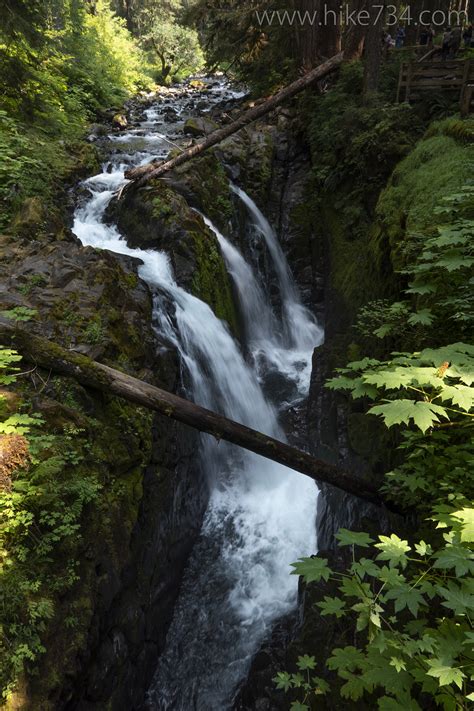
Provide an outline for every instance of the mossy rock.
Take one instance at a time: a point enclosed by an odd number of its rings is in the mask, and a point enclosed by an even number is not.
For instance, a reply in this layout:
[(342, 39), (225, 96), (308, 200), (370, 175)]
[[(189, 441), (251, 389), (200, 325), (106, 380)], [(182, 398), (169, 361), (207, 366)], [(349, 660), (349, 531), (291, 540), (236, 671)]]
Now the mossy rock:
[(37, 197), (30, 197), (25, 199), (16, 214), (12, 222), (12, 229), (14, 233), (23, 236), (28, 236), (32, 235), (44, 226), (46, 218), (43, 201)]
[(263, 207), (268, 199), (272, 176), (274, 155), (276, 147), (275, 143), (277, 130), (275, 126), (260, 123), (256, 125), (241, 131), (221, 143), (219, 150), (222, 158), (236, 176), (240, 185), (250, 194), (255, 201)]
[(217, 123), (210, 119), (205, 117), (191, 117), (184, 123), (183, 132), (194, 137), (200, 137), (208, 135), (218, 129), (219, 127)]
[(221, 229), (225, 229), (232, 215), (232, 204), (229, 183), (226, 173), (216, 151), (209, 151), (202, 156), (186, 164), (175, 169), (171, 175), (171, 179), (178, 190), (184, 194), (189, 203), (195, 206)]
[[(190, 207), (185, 198), (162, 181), (151, 182), (146, 188), (125, 197), (115, 209), (119, 227), (126, 236), (129, 244), (134, 247), (149, 248), (165, 252), (169, 256), (175, 278), (178, 284), (209, 304), (217, 316), (227, 322), (234, 333), (237, 333), (237, 319), (231, 285), (215, 234), (205, 225), (200, 215)], [(201, 190), (200, 197), (206, 200), (210, 198), (211, 189), (207, 183)], [(213, 156), (207, 157), (206, 162), (212, 161), (215, 169)], [(222, 182), (224, 177), (219, 172), (217, 180)]]
[(64, 168), (62, 178), (69, 184), (75, 183), (78, 179), (82, 179), (100, 172), (101, 168), (101, 164), (97, 148), (91, 142), (82, 141), (68, 143), (67, 148), (70, 161), (68, 165)]

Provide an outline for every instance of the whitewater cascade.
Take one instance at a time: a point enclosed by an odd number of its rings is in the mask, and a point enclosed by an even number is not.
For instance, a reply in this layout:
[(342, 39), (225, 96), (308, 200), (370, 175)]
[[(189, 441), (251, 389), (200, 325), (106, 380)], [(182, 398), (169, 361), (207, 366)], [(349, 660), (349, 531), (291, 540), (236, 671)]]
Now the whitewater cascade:
[[(147, 707), (154, 710), (221, 711), (231, 708), (236, 690), (248, 672), (251, 660), (276, 621), (296, 607), (297, 578), (289, 575), (291, 562), (316, 550), (315, 522), (317, 489), (312, 480), (253, 454), (203, 435), (200, 456), (209, 480), (210, 499), (201, 535), (190, 557), (164, 651), (157, 663), (157, 671), (147, 698)], [(283, 307), (282, 317), (275, 315), (255, 268), (245, 260), (235, 246), (204, 217), (207, 226), (215, 232), (240, 301), (241, 315), (249, 341), (246, 345), (253, 356), (248, 363), (226, 324), (217, 318), (209, 306), (177, 285), (166, 253), (129, 248), (115, 225), (106, 225), (103, 217), (115, 190), (124, 183), (124, 169), (147, 162), (151, 154), (156, 155), (163, 134), (158, 133), (160, 112), (158, 104), (147, 111), (147, 120), (141, 125), (140, 150), (134, 150), (137, 135), (132, 132), (119, 138), (130, 153), (123, 154), (103, 167), (103, 172), (83, 182), (91, 195), (76, 211), (73, 230), (84, 244), (139, 258), (143, 263), (138, 272), (154, 293), (154, 325), (161, 337), (174, 345), (182, 360), (189, 396), (193, 401), (282, 440), (286, 439), (275, 414), (280, 403), (271, 403), (264, 395), (260, 380), (262, 361), (255, 367), (257, 354), (264, 355), (263, 361), (296, 384), (299, 399), (308, 391), (312, 349), (322, 341), (322, 331), (301, 301), (276, 235), (253, 201), (239, 187), (232, 188), (249, 210), (249, 218), (261, 232), (277, 274)]]

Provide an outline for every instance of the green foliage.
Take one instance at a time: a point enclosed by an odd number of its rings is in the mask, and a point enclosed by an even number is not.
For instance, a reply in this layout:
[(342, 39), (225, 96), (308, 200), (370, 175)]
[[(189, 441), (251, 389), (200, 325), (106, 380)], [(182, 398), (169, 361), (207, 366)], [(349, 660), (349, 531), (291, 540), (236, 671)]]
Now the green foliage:
[(2, 311), (1, 314), (4, 317), (11, 320), (21, 322), (25, 322), (29, 321), (33, 319), (37, 313), (36, 310), (29, 307), (25, 307), (19, 306), (11, 309)]
[[(451, 136), (441, 134), (427, 137), (418, 143), (416, 147), (395, 169), (387, 187), (380, 196), (376, 213), (383, 229), (383, 234), (390, 242), (392, 260), (396, 268), (404, 268), (410, 255), (406, 250), (412, 235), (434, 236), (428, 234), (428, 230), (450, 220), (449, 214), (442, 215), (436, 211), (443, 205), (445, 197), (455, 193), (467, 186), (472, 179), (472, 165), (474, 161), (474, 150), (472, 145)], [(468, 208), (468, 195), (465, 199)]]
[[(81, 406), (82, 388), (73, 381), (50, 375), (48, 379), (48, 404), (54, 403), (53, 412), (44, 412), (44, 420), (36, 414), (27, 396), (33, 393), (35, 405), (43, 402), (37, 389), (32, 391), (26, 367), (20, 371), (20, 356), (12, 349), (0, 349), (0, 382), (3, 407), (0, 416), (0, 630), (0, 700), (9, 699), (17, 688), (19, 679), (36, 675), (46, 648), (61, 649), (65, 668), (85, 646), (94, 603), (94, 547), (98, 538), (108, 546), (111, 561), (118, 569), (127, 553), (132, 528), (136, 520), (141, 493), (142, 464), (150, 454), (152, 423), (152, 414), (114, 399), (100, 404), (101, 422), (85, 415)], [(57, 688), (63, 669), (53, 664), (53, 679), (40, 677), (45, 699), (52, 687)], [(36, 707), (42, 705), (41, 693), (32, 703)], [(85, 550), (93, 553), (91, 557), (83, 555)]]
[[(44, 421), (36, 415), (16, 412), (0, 422), (0, 449), (2, 453), (0, 473), (0, 584), (0, 685), (3, 700), (8, 698), (25, 666), (31, 665), (45, 649), (41, 639), (47, 622), (54, 615), (54, 598), (70, 589), (77, 580), (77, 554), (81, 539), (80, 526), (84, 509), (97, 498), (101, 487), (94, 475), (86, 475), (76, 467), (90, 457), (90, 447), (80, 429), (70, 429), (57, 436), (42, 435), (38, 428)], [(0, 353), (0, 385), (12, 385), (18, 376), (20, 356), (13, 350), (1, 348)]]
[(382, 416), (388, 428), (394, 424), (409, 424), (411, 419), (417, 427), (425, 432), (442, 418), (449, 419), (451, 414), (467, 418), (474, 405), (474, 346), (458, 343), (436, 349), (426, 349), (418, 354), (395, 353), (390, 361), (380, 362), (374, 359), (366, 359), (348, 364), (346, 368), (338, 370), (339, 376), (328, 381), (327, 388), (349, 390), (354, 398), (365, 397), (385, 403), (370, 407), (369, 412)]
[(14, 382), (16, 377), (15, 372), (19, 371), (19, 368), (11, 364), (20, 362), (22, 358), (15, 350), (0, 347), (0, 385), (8, 385)]
[(474, 387), (474, 346), (458, 343), (443, 347), (425, 350), (415, 354), (397, 353), (387, 362), (368, 358), (350, 364), (326, 385), (331, 389), (349, 391), (354, 398), (363, 398), (376, 403), (369, 406), (369, 413), (383, 418), (387, 427), (412, 425), (416, 429), (404, 430), (399, 450), (405, 459), (394, 471), (387, 474), (387, 481), (384, 487), (385, 494), (406, 506), (416, 506), (426, 511), (433, 505), (457, 496), (460, 492), (468, 498), (474, 498), (474, 481), (464, 473), (471, 470), (474, 459), (473, 431)]
[(461, 143), (469, 144), (474, 142), (474, 122), (472, 118), (464, 119), (452, 118), (432, 123), (425, 134), (427, 138), (439, 135), (449, 136)]
[(159, 60), (159, 68), (158, 77), (161, 81), (165, 81), (172, 77), (179, 78), (197, 71), (203, 67), (204, 60), (196, 30), (180, 24), (176, 11), (179, 7), (174, 10), (161, 7), (153, 12), (147, 19), (147, 29), (143, 32), (142, 39), (144, 45), (150, 52), (150, 56), (154, 57), (155, 62)]
[[(4, 207), (0, 227), (6, 227), (14, 211), (28, 195), (47, 195), (57, 175), (71, 165), (67, 143), (81, 136), (89, 119), (99, 110), (123, 101), (130, 93), (150, 85), (150, 79), (144, 74), (145, 60), (143, 54), (121, 20), (114, 15), (107, 0), (98, 0), (92, 6), (84, 0), (64, 0), (42, 3), (19, 3), (8, 0), (7, 21), (0, 29), (0, 56), (2, 60), (2, 75), (0, 79), (0, 199)], [(36, 18), (32, 25), (26, 17)]]
[[(32, 153), (29, 140), (16, 121), (9, 117), (5, 111), (0, 110), (0, 200), (6, 202), (14, 198), (17, 187), (26, 172), (31, 171), (41, 171), (41, 162)], [(4, 222), (0, 217), (0, 226)]]
[(284, 9), (288, 6), (281, 0), (265, 0), (256, 7), (255, 3), (248, 0), (231, 0), (225, 3), (216, 2), (210, 3), (205, 0), (198, 0), (188, 14), (189, 18), (198, 28), (203, 38), (203, 48), (208, 67), (230, 70), (251, 85), (257, 95), (261, 96), (288, 82), (297, 76), (299, 65), (293, 33), (288, 31), (288, 27), (280, 26), (276, 23), (272, 26), (261, 27), (256, 19), (256, 11)]
[(85, 14), (83, 33), (79, 39), (75, 53), (81, 58), (81, 62), (74, 64), (68, 71), (70, 72), (69, 81), (89, 111), (96, 111), (102, 107), (116, 104), (138, 89), (150, 87), (150, 81), (144, 72), (146, 65), (143, 54), (126, 28), (125, 22), (114, 15), (107, 0), (98, 0), (94, 14)]
[(470, 337), (474, 320), (474, 298), (473, 294), (474, 274), (474, 187), (469, 183), (460, 188), (457, 192), (445, 197), (433, 211), (432, 220), (439, 222), (424, 231), (411, 234), (398, 248), (399, 258), (405, 267), (399, 271), (409, 283), (404, 293), (410, 300), (392, 303), (385, 301), (372, 302), (360, 310), (356, 328), (363, 336), (383, 338), (403, 336), (404, 341), (420, 342), (421, 337), (425, 340), (436, 339), (437, 333), (441, 327), (446, 337)]
[[(412, 545), (395, 535), (379, 537), (379, 542), (373, 545), (370, 558), (360, 558), (353, 553), (353, 563), (345, 573), (332, 572), (326, 560), (318, 558), (302, 559), (295, 569), (308, 582), (326, 579), (327, 570), (341, 594), (318, 603), (322, 615), (332, 615), (337, 618), (346, 617), (355, 622), (357, 646), (333, 649), (326, 668), (336, 672), (343, 682), (339, 692), (342, 698), (358, 701), (378, 691), (377, 708), (382, 709), (422, 709), (418, 702), (421, 696), (430, 697), (436, 706), (446, 709), (469, 709), (468, 699), (474, 688), (473, 618), (474, 612), (474, 588), (472, 584), (474, 569), (474, 509), (466, 506), (459, 510), (446, 506), (432, 517), (437, 529), (431, 529), (431, 537), (438, 542), (434, 547), (422, 540)], [(306, 702), (315, 694), (325, 694), (329, 689), (328, 683), (316, 677), (303, 679), (297, 674), (279, 673), (274, 682), (283, 690), (302, 690), (304, 695), (302, 708), (310, 709)], [(373, 543), (367, 534), (341, 531), (339, 545), (367, 546)], [(312, 671), (316, 668), (316, 659), (305, 656), (299, 659), (298, 668)]]
[(3, 631), (3, 639), (0, 645), (0, 686), (6, 699), (25, 665), (30, 666), (45, 649), (41, 638), (47, 622), (54, 615), (54, 602), (57, 595), (66, 593), (78, 579), (78, 567), (77, 556), (81, 541), (81, 521), (84, 509), (98, 497), (101, 487), (93, 475), (87, 477), (75, 467), (87, 457), (87, 443), (78, 439), (72, 442), (68, 436), (44, 438), (35, 434), (30, 417), (30, 448), (34, 456), (32, 465), (26, 470), (16, 472), (11, 487), (0, 493), (0, 610), (0, 621)]
[(85, 331), (84, 336), (87, 342), (91, 344), (97, 344), (102, 342), (104, 338), (104, 328), (99, 317), (90, 321)]
[(342, 65), (336, 84), (322, 96), (309, 95), (299, 103), (304, 114), (312, 157), (311, 209), (313, 226), (323, 241), (329, 233), (330, 286), (337, 296), (340, 309), (349, 321), (353, 319), (359, 307), (371, 299), (382, 297), (389, 293), (390, 281), (386, 278), (386, 245), (380, 246), (373, 236), (374, 215), (378, 198), (397, 163), (408, 155), (426, 126), (417, 111), (406, 105), (395, 105), (391, 100), (391, 91), (373, 98), (370, 103), (364, 103), (362, 95), (363, 69), (360, 61)]
[[(51, 15), (45, 7), (42, 26), (37, 28), (35, 45), (30, 44), (23, 25), (19, 25), (12, 41), (0, 33), (0, 49), (5, 55), (6, 66), (12, 68), (12, 73), (6, 72), (0, 81), (3, 90), (0, 106), (17, 119), (34, 121), (50, 132), (61, 130), (67, 133), (71, 122), (78, 128), (90, 109), (95, 109), (123, 98), (143, 81), (143, 59), (134, 41), (121, 20), (115, 16), (106, 0), (97, 0), (91, 13), (86, 2), (57, 2)], [(13, 18), (18, 16), (15, 8)], [(22, 88), (18, 92), (18, 82)]]
[[(42, 422), (41, 418), (35, 415), (31, 415), (19, 413), (15, 413), (0, 421), (0, 451), (1, 449), (1, 435), (24, 435), (28, 433), (33, 425), (37, 425)], [(22, 358), (16, 351), (0, 347), (0, 385), (12, 385), (16, 380), (20, 370), (15, 364), (20, 362)], [(5, 394), (0, 391), (0, 403), (6, 398)]]

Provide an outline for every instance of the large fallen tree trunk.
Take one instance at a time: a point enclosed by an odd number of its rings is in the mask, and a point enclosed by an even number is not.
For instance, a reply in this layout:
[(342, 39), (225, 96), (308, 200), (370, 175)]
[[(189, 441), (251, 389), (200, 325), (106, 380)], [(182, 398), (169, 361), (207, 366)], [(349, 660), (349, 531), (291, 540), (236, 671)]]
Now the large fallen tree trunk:
[(370, 502), (381, 505), (382, 501), (375, 486), (335, 466), (319, 460), (306, 453), (252, 429), (131, 376), (92, 360), (82, 355), (65, 349), (45, 338), (33, 335), (25, 329), (0, 316), (0, 342), (15, 349), (30, 363), (72, 377), (82, 384), (120, 397), (214, 436), (239, 446), (304, 474), (319, 482), (324, 482)]
[(125, 177), (133, 181), (125, 187), (125, 191), (131, 187), (140, 187), (151, 179), (159, 177), (168, 171), (186, 162), (224, 140), (247, 125), (265, 115), (315, 82), (320, 80), (339, 67), (343, 60), (343, 53), (341, 52), (321, 64), (255, 107), (245, 112), (235, 121), (213, 132), (202, 142), (190, 147), (174, 158), (165, 162), (157, 163), (150, 163), (130, 170), (125, 173)]

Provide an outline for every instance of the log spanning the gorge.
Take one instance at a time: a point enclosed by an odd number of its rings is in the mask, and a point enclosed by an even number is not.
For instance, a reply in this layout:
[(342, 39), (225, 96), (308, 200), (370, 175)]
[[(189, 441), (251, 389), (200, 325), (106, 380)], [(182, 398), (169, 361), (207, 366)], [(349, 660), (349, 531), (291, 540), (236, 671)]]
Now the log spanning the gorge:
[(126, 191), (131, 187), (140, 187), (150, 180), (159, 177), (168, 171), (182, 164), (199, 155), (249, 124), (265, 115), (315, 82), (322, 79), (340, 66), (343, 60), (343, 53), (341, 52), (321, 64), (261, 103), (245, 112), (235, 121), (213, 132), (203, 141), (185, 150), (173, 159), (158, 163), (154, 162), (126, 171), (125, 177), (133, 182), (126, 185), (122, 192)]
[(122, 372), (92, 360), (81, 354), (67, 350), (45, 338), (29, 333), (26, 328), (0, 316), (0, 342), (18, 351), (28, 362), (46, 369), (72, 377), (84, 385), (125, 399), (138, 405), (143, 406), (215, 437), (239, 446), (304, 474), (318, 482), (324, 482), (377, 505), (383, 504), (377, 489), (372, 483), (364, 481), (333, 465), (317, 459), (306, 453), (273, 438), (204, 408)]

